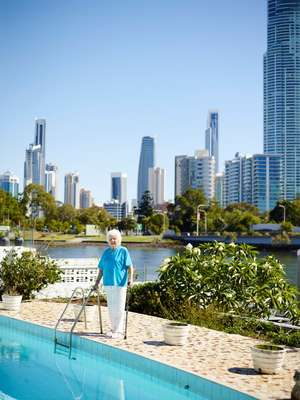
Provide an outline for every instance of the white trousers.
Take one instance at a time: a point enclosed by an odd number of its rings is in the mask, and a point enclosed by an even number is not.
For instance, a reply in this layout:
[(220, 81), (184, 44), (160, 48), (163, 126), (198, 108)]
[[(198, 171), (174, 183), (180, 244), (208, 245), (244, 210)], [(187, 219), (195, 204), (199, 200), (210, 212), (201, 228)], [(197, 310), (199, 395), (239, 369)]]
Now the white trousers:
[(107, 300), (109, 316), (110, 321), (111, 325), (111, 329), (113, 333), (122, 333), (123, 335), (124, 329), (124, 323), (125, 307), (127, 287), (111, 286), (104, 286), (104, 289), (107, 295)]

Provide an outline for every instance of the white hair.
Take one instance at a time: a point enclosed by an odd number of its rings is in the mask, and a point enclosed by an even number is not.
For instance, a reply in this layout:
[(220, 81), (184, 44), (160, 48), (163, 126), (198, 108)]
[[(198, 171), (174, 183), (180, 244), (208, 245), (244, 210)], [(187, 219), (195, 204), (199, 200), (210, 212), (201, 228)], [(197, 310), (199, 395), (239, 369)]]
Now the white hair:
[(115, 237), (117, 240), (118, 245), (122, 244), (121, 243), (122, 238), (121, 235), (120, 231), (117, 229), (112, 229), (107, 232), (107, 241), (108, 243), (111, 237)]

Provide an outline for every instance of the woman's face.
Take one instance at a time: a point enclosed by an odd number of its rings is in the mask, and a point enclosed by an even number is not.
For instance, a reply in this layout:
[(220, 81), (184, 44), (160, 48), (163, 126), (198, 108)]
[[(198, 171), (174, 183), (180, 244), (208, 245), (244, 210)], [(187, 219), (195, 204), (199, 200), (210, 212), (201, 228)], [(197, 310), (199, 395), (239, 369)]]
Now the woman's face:
[(115, 249), (118, 245), (118, 237), (116, 236), (110, 236), (109, 240), (109, 244), (112, 249)]

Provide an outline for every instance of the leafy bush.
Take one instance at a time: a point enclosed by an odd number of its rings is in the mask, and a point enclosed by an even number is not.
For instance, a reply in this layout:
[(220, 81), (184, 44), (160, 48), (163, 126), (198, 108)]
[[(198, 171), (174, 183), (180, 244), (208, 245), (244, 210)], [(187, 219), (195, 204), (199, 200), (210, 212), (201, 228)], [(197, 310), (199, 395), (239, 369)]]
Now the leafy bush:
[(286, 330), (280, 329), (281, 330), (277, 333), (271, 333), (270, 336), (274, 343), (279, 344), (295, 347), (300, 347), (300, 331), (291, 331), (287, 332)]
[(158, 282), (149, 282), (142, 284), (137, 284), (133, 285), (130, 289), (130, 310), (134, 312), (161, 317), (163, 314), (163, 308), (161, 302), (161, 296)]
[(159, 284), (161, 292), (168, 298), (173, 298), (180, 302), (189, 301), (198, 307), (203, 308), (214, 305), (218, 310), (248, 316), (267, 317), (276, 309), (294, 320), (299, 319), (299, 310), (296, 298), (297, 290), (286, 279), (282, 264), (272, 256), (268, 256), (262, 259), (257, 259), (257, 252), (251, 246), (245, 245), (227, 244), (214, 242), (200, 245), (197, 249), (189, 244), (184, 252), (165, 260), (159, 271)]
[(35, 292), (36, 292), (47, 286), (48, 284), (52, 284), (60, 280), (60, 276), (61, 272), (55, 261), (51, 260), (47, 257), (43, 256), (38, 253), (34, 253), (30, 251), (25, 251), (20, 255), (14, 250), (8, 252), (2, 261), (0, 271), (1, 292), (4, 293), (13, 295), (17, 294), (23, 296), (23, 299), (29, 299), (33, 297)]
[(217, 307), (210, 305), (206, 308), (200, 308), (189, 301), (180, 301), (172, 297), (165, 296), (160, 290), (159, 282), (153, 282), (135, 285), (130, 290), (130, 310), (136, 312), (184, 322), (191, 324), (229, 333), (252, 337), (267, 341), (272, 341), (277, 344), (300, 347), (300, 332), (288, 332), (269, 322), (260, 320), (253, 318), (245, 318), (230, 314), (221, 313)]

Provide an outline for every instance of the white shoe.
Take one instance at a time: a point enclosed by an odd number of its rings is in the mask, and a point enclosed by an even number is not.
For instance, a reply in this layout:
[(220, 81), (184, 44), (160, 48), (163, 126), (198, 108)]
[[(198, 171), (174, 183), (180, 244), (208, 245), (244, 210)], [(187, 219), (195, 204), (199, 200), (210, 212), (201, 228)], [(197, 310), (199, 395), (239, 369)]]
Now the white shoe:
[(114, 332), (110, 331), (106, 333), (106, 337), (111, 338), (112, 338), (113, 334), (113, 333)]
[(114, 339), (122, 339), (124, 337), (122, 333), (118, 332), (112, 332), (112, 334), (111, 338)]

